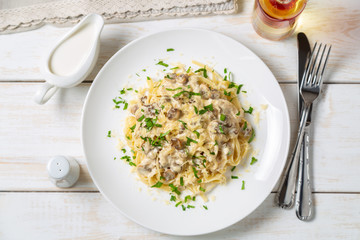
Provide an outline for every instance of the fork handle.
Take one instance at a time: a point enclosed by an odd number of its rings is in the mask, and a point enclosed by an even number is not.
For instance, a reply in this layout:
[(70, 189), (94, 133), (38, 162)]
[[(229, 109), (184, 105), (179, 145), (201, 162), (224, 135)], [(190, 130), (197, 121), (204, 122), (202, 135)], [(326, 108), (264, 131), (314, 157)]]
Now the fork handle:
[(280, 185), (279, 190), (276, 196), (276, 204), (281, 207), (286, 209), (290, 208), (294, 205), (295, 195), (295, 188), (298, 169), (299, 154), (300, 150), (301, 143), (303, 139), (305, 126), (306, 122), (309, 112), (310, 108), (310, 104), (305, 104), (302, 113), (298, 133), (295, 145), (292, 153), (290, 157), (287, 162), (280, 181)]
[(299, 173), (297, 186), (296, 205), (296, 214), (299, 219), (303, 221), (309, 221), (312, 217), (313, 209), (311, 189), (311, 181), (309, 171), (310, 171), (309, 160), (310, 162), (309, 155), (309, 134), (308, 130), (309, 126), (307, 126), (304, 135), (302, 150), (300, 156), (299, 169)]

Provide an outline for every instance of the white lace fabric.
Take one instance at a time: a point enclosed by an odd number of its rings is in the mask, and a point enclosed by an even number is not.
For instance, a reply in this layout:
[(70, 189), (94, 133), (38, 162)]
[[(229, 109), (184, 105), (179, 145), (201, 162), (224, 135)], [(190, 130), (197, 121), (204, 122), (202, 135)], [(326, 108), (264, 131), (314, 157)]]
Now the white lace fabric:
[(114, 23), (149, 20), (187, 16), (192, 16), (216, 14), (234, 14), (237, 10), (237, 5), (236, 0), (76, 0), (66, 0), (50, 1), (27, 6), (4, 9), (0, 9), (0, 34), (12, 33), (21, 31), (25, 31), (41, 27), (45, 24), (53, 24), (59, 26), (69, 26), (79, 22), (81, 18), (91, 13), (96, 13), (102, 16), (106, 23)]

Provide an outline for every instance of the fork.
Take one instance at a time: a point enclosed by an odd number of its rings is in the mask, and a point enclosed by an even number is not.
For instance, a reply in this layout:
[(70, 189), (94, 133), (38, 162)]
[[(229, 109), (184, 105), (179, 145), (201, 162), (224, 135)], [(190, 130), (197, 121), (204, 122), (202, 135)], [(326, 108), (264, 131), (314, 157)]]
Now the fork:
[(323, 79), (322, 77), (324, 72), (331, 49), (331, 46), (324, 45), (323, 49), (321, 43), (316, 50), (317, 43), (315, 43), (310, 59), (307, 64), (301, 83), (300, 92), (304, 105), (301, 116), (297, 138), (293, 151), (281, 177), (279, 190), (276, 196), (277, 205), (283, 208), (291, 208), (294, 203), (296, 177), (296, 173), (289, 171), (294, 164), (298, 164), (301, 142), (303, 141), (304, 129), (311, 105), (318, 97), (320, 95)]

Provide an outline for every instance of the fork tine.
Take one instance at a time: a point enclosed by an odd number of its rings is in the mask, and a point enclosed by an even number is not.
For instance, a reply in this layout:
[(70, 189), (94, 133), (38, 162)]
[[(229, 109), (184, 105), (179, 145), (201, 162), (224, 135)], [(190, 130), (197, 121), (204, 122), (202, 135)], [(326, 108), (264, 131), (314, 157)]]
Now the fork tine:
[[(324, 64), (323, 65), (319, 78), (319, 84), (321, 87), (322, 83), (322, 77), (325, 70), (326, 65), (328, 60), (328, 56), (329, 57), (332, 46), (330, 45), (327, 52)], [(319, 67), (320, 69), (320, 66)]]
[(310, 66), (311, 68), (313, 58), (314, 56), (314, 52), (317, 45), (317, 42), (315, 42), (314, 46), (310, 55), (310, 59), (307, 60), (309, 61), (307, 61), (305, 70), (303, 74), (303, 79), (302, 77), (300, 88), (305, 84), (306, 84), (309, 74)]
[[(318, 61), (319, 54), (321, 50), (322, 44), (320, 44), (316, 52), (316, 54), (315, 58), (312, 63), (312, 66), (311, 71), (309, 75), (308, 82), (308, 84), (314, 85), (316, 79), (314, 75), (315, 70), (317, 61)], [(314, 50), (315, 52), (315, 49)]]
[(324, 56), (325, 50), (326, 52), (327, 45), (325, 44), (321, 54), (320, 60), (318, 62), (316, 72), (314, 76), (313, 82), (312, 83), (316, 85), (320, 85), (320, 81), (317, 80), (321, 80), (318, 76), (318, 74), (322, 64), (323, 64), (322, 61), (322, 60)]

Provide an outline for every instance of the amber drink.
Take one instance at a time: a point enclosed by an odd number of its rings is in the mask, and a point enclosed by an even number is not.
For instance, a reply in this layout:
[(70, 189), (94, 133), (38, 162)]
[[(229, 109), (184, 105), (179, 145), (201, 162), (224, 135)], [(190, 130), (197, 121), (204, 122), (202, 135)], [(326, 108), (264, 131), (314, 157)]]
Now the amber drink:
[(307, 0), (255, 0), (255, 4), (252, 19), (252, 23), (255, 30), (259, 35), (265, 38), (272, 40), (280, 40), (285, 38), (291, 35), (295, 29), (298, 19), (306, 4)]

